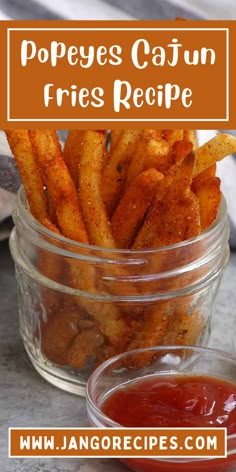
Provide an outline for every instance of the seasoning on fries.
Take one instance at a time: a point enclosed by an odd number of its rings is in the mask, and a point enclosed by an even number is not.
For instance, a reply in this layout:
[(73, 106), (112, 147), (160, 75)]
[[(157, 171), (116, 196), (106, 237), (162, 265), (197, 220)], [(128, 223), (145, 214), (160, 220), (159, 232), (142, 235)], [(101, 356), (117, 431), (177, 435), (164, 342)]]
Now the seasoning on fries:
[[(109, 132), (77, 130), (70, 131), (63, 151), (55, 131), (45, 130), (7, 130), (6, 135), (20, 172), (30, 210), (33, 216), (52, 233), (69, 238), (74, 252), (79, 252), (78, 246), (73, 245), (73, 240), (77, 242), (111, 249), (138, 250), (161, 248), (196, 237), (210, 226), (216, 219), (221, 199), (220, 180), (216, 175), (216, 162), (236, 151), (236, 138), (228, 134), (219, 134), (201, 147), (197, 147), (196, 134), (194, 130), (113, 130)], [(191, 305), (191, 294), (183, 309), (177, 308), (172, 300), (160, 301), (158, 306), (136, 307), (132, 311), (124, 304), (119, 306), (106, 303), (97, 305), (94, 297), (72, 297), (64, 303), (62, 293), (60, 309), (55, 295), (49, 299), (46, 289), (42, 289), (41, 296), (50, 313), (42, 327), (41, 342), (44, 355), (53, 362), (82, 369), (92, 357), (96, 366), (110, 356), (129, 349), (168, 343), (179, 344), (193, 344), (202, 329), (203, 320), (200, 312), (195, 308), (188, 317), (188, 309)], [(64, 276), (69, 278), (71, 287), (81, 291), (97, 294), (105, 282), (101, 266), (95, 270), (70, 258), (62, 262), (54, 255), (45, 260), (39, 252), (38, 263), (45, 275), (62, 284)], [(129, 268), (125, 269), (116, 264), (111, 270), (115, 280), (126, 280), (127, 295), (135, 296), (142, 293), (142, 289), (132, 285), (129, 279)], [(156, 275), (169, 265), (167, 250), (165, 255), (152, 263)], [(139, 368), (150, 362), (150, 354), (137, 357), (129, 368)], [(114, 283), (111, 295), (120, 295), (119, 283)], [(176, 280), (166, 281), (168, 290), (175, 290)], [(63, 248), (63, 242), (59, 241), (56, 245)], [(193, 274), (185, 274), (189, 281)], [(150, 280), (150, 284), (159, 283)], [(54, 237), (48, 236), (51, 242)]]

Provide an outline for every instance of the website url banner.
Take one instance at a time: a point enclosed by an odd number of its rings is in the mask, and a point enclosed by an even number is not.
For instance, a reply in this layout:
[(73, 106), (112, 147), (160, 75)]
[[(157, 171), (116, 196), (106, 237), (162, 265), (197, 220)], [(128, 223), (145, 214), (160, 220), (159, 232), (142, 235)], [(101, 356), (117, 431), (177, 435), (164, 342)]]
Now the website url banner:
[(60, 428), (9, 428), (9, 457), (99, 457), (128, 458), (163, 457), (182, 458), (189, 457), (193, 458), (210, 457), (218, 458), (227, 457), (227, 433), (226, 428), (149, 428)]

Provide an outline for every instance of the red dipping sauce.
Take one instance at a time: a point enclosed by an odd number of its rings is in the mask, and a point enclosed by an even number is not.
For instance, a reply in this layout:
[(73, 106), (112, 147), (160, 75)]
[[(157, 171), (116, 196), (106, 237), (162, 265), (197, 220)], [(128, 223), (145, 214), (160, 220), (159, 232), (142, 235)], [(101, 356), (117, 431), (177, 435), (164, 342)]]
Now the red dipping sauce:
[[(220, 379), (201, 376), (176, 376), (157, 376), (135, 381), (123, 387), (119, 388), (108, 397), (102, 406), (102, 412), (122, 426), (133, 427), (227, 427), (228, 436), (236, 433), (236, 385), (232, 384)], [(124, 459), (123, 461), (134, 470), (144, 472), (186, 472), (236, 472), (236, 455), (234, 454), (225, 459), (215, 459), (195, 461), (191, 458), (186, 462), (154, 459)], [(229, 449), (236, 448), (236, 439), (229, 445)]]

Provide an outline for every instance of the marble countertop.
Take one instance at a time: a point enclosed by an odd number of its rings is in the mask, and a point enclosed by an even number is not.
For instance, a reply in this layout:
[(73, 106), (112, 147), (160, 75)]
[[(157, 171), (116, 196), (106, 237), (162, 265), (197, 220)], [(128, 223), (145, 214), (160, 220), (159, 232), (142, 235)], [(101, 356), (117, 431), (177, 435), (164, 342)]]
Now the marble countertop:
[[(123, 472), (127, 469), (117, 461), (105, 459), (106, 460), (90, 459), (85, 460), (71, 459), (8, 459), (8, 427), (12, 426), (25, 427), (46, 427), (55, 426), (76, 427), (86, 425), (87, 421), (85, 407), (85, 400), (62, 391), (52, 386), (39, 376), (32, 366), (25, 353), (19, 333), (18, 322), (16, 288), (13, 263), (10, 256), (7, 242), (1, 242), (0, 247), (0, 392), (0, 472), (111, 472)], [(233, 351), (233, 322), (236, 315), (236, 254), (233, 254), (225, 273), (216, 305), (211, 341), (212, 346), (230, 351)]]

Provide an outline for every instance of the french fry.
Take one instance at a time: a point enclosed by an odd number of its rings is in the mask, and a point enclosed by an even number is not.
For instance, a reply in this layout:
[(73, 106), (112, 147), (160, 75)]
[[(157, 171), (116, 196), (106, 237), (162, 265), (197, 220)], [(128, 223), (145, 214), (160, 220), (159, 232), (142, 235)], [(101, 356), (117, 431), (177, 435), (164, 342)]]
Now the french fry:
[(195, 193), (199, 200), (200, 205), (200, 209), (201, 229), (203, 231), (209, 227), (213, 222), (216, 219), (221, 200), (220, 179), (217, 177), (209, 177), (209, 178), (198, 184), (195, 183)]
[(143, 172), (136, 177), (120, 201), (112, 217), (111, 222), (114, 236), (116, 241), (117, 247), (122, 248), (128, 248), (131, 244), (148, 208), (152, 201), (156, 192), (157, 184), (164, 176), (159, 172), (154, 169), (150, 169)]
[[(168, 176), (172, 179), (167, 191), (162, 198), (156, 205), (150, 214), (149, 225), (145, 222), (140, 240), (136, 239), (134, 246), (136, 248), (164, 247), (193, 237), (200, 233), (201, 228), (200, 223), (200, 211), (198, 199), (190, 190), (194, 160), (194, 156), (190, 153), (178, 167), (176, 164)], [(129, 345), (128, 350), (138, 348), (163, 344), (173, 319), (174, 307), (170, 300), (163, 311), (162, 302), (158, 304), (151, 312), (146, 314), (146, 318), (140, 331), (139, 330)], [(144, 355), (134, 356), (129, 364), (128, 368), (139, 368), (148, 364), (152, 359), (152, 353), (147, 352)], [(167, 266), (167, 262), (168, 254), (163, 254), (152, 263), (153, 269), (157, 273)], [(178, 282), (173, 279), (173, 281), (166, 281), (169, 286), (165, 288), (172, 291)], [(176, 330), (183, 331), (178, 325), (173, 328), (176, 335)], [(155, 290), (164, 289), (158, 285)]]
[(57, 226), (53, 223), (52, 222), (52, 221), (47, 218), (43, 219), (42, 218), (41, 224), (51, 231), (59, 235), (61, 234), (61, 233)]
[(196, 149), (195, 154), (195, 161), (193, 173), (193, 177), (194, 177), (206, 169), (230, 154), (236, 152), (236, 137), (228, 134), (218, 134), (213, 138), (209, 141), (200, 147)]
[(100, 332), (95, 327), (91, 329), (86, 329), (79, 333), (74, 340), (68, 350), (66, 356), (66, 361), (68, 365), (72, 365), (75, 368), (84, 368), (86, 361), (95, 358), (96, 353), (99, 347), (103, 345), (104, 339)]
[(98, 347), (97, 352), (96, 350), (96, 355), (95, 368), (105, 361), (114, 356), (121, 353), (123, 351), (118, 350), (108, 343), (104, 343), (102, 346)]
[(82, 211), (88, 232), (89, 238), (91, 244), (110, 248), (114, 248), (116, 247), (110, 222), (107, 216), (105, 206), (102, 200), (101, 192), (102, 186), (101, 178), (102, 174), (102, 162), (103, 154), (105, 151), (106, 137), (103, 132), (91, 131), (87, 131), (84, 138), (83, 151), (81, 155), (79, 175), (79, 186), (80, 190), (79, 194)]
[[(66, 271), (61, 273), (62, 278), (64, 275), (70, 282), (70, 286), (84, 292), (87, 296), (71, 296), (71, 301), (76, 308), (73, 308), (72, 312), (75, 311), (77, 318), (77, 327), (80, 328), (83, 324), (83, 314), (91, 315), (91, 319), (96, 321), (101, 333), (108, 338), (109, 342), (117, 349), (123, 349), (129, 340), (131, 334), (129, 327), (122, 316), (120, 309), (113, 304), (99, 302), (94, 299), (89, 297), (88, 294), (99, 295), (95, 286), (95, 273), (94, 269), (83, 264), (80, 264), (79, 261), (74, 260), (70, 260)], [(53, 326), (57, 329), (57, 317), (63, 318), (62, 314), (59, 315), (57, 311), (51, 309), (53, 303), (50, 303), (50, 309), (54, 312), (53, 315), (54, 321), (50, 322), (50, 324), (45, 326), (43, 334), (44, 342), (44, 350), (47, 351), (47, 343), (49, 342)], [(57, 308), (57, 302), (54, 298), (54, 307)], [(55, 338), (54, 347), (56, 350), (57, 338)], [(58, 339), (59, 345), (59, 352), (60, 350), (60, 335)], [(71, 307), (67, 305), (67, 309), (71, 312)], [(53, 270), (53, 266), (49, 266), (49, 270)], [(60, 307), (62, 311), (64, 307)], [(60, 323), (64, 323), (62, 319)]]
[(183, 140), (191, 142), (193, 146), (193, 150), (195, 150), (197, 146), (197, 138), (196, 131), (194, 130), (184, 130), (183, 139)]
[(172, 156), (174, 163), (178, 162), (182, 162), (182, 161), (193, 149), (193, 143), (187, 140), (183, 140), (181, 141), (176, 141), (173, 146), (172, 149)]
[(187, 307), (183, 308), (183, 311), (179, 310), (174, 314), (172, 322), (169, 327), (168, 332), (164, 335), (163, 340), (163, 345), (194, 345), (198, 343), (199, 338), (204, 326), (204, 318), (201, 312), (193, 310), (188, 314), (188, 307), (192, 304), (189, 302)]
[(182, 163), (174, 166), (173, 165), (168, 174), (168, 180), (164, 179), (160, 181), (155, 201), (152, 208), (146, 218), (144, 223), (135, 240), (133, 245), (133, 249), (150, 248), (163, 246), (176, 243), (191, 236), (199, 234), (200, 228), (200, 212), (198, 199), (190, 190), (192, 179), (192, 174), (194, 162), (194, 156), (190, 153)]
[[(129, 339), (130, 335), (130, 331), (120, 309), (115, 304), (103, 303), (98, 303), (96, 300), (82, 297), (79, 300), (80, 307), (97, 321), (99, 328), (102, 334), (107, 337), (112, 345), (118, 348), (125, 346)], [(80, 284), (79, 287), (83, 291), (96, 293), (96, 289), (94, 286), (95, 275), (94, 271), (89, 268), (82, 268), (78, 274), (78, 268), (74, 265), (75, 284), (78, 288), (78, 279)]]
[(65, 163), (68, 169), (73, 181), (76, 189), (78, 185), (78, 173), (81, 153), (83, 148), (83, 141), (85, 130), (70, 130), (67, 137), (64, 148), (63, 155)]
[[(149, 248), (155, 248), (162, 247), (177, 243), (196, 236), (199, 234), (201, 229), (199, 201), (192, 191), (187, 194), (179, 197), (177, 200), (173, 201), (172, 196), (170, 199), (170, 194), (164, 196), (163, 200), (159, 202), (151, 216), (145, 223), (141, 231), (138, 235), (133, 246), (134, 249)], [(148, 227), (151, 232), (147, 233)], [(153, 224), (156, 225), (152, 228)]]
[(36, 162), (29, 137), (28, 130), (24, 129), (22, 130), (6, 130), (6, 134), (8, 141), (10, 147), (15, 159), (19, 172), (20, 173), (31, 212), (36, 219), (43, 224), (42, 221), (49, 221), (50, 217), (47, 199), (44, 190), (43, 182), (39, 168)]
[[(148, 309), (145, 315), (145, 319), (139, 330), (135, 333), (133, 338), (129, 344), (127, 348), (128, 352), (130, 350), (161, 345), (164, 337), (167, 331), (168, 327), (171, 322), (173, 315), (173, 310), (172, 310), (169, 302), (159, 302), (157, 306), (151, 307)], [(152, 361), (153, 353), (147, 352), (146, 353), (138, 354), (133, 356), (126, 361), (125, 365), (129, 368), (134, 369), (138, 369), (143, 367), (147, 365)]]
[(43, 174), (44, 181), (56, 211), (56, 215), (59, 226), (64, 236), (83, 243), (88, 243), (88, 237), (86, 232), (81, 214), (77, 193), (71, 177), (63, 159), (58, 139), (55, 131), (49, 130), (30, 130), (29, 134), (35, 154), (36, 160)]
[[(50, 212), (47, 199), (44, 190), (43, 181), (33, 153), (32, 146), (30, 140), (29, 135), (27, 130), (17, 130), (13, 131), (6, 131), (7, 138), (17, 164), (19, 171), (21, 175), (28, 202), (32, 213), (38, 221), (48, 229), (56, 234), (60, 234), (60, 232), (56, 225), (50, 220)], [(48, 254), (46, 257), (44, 252), (40, 250), (38, 257), (38, 270), (50, 280), (56, 281), (60, 281), (62, 269), (61, 262), (54, 254)], [(42, 291), (42, 296), (47, 307), (47, 316), (49, 317), (56, 300), (54, 294), (50, 293), (44, 288)], [(45, 235), (44, 239), (51, 239)]]
[(78, 324), (78, 320), (79, 316), (77, 311), (72, 309), (65, 304), (62, 303), (56, 314), (54, 312), (54, 316), (50, 317), (46, 325), (42, 327), (42, 338), (41, 342), (44, 355), (53, 362), (62, 365), (67, 365), (67, 352), (74, 339), (75, 339), (79, 332)]
[(48, 204), (49, 208), (50, 219), (51, 221), (54, 225), (55, 226), (57, 226), (58, 223), (57, 222), (56, 211), (54, 207), (51, 199), (49, 195), (47, 195)]
[(125, 187), (128, 188), (136, 177), (144, 170), (147, 165), (147, 161), (155, 158), (156, 163), (155, 166), (156, 169), (161, 172), (165, 172), (171, 165), (172, 161), (171, 157), (169, 153), (169, 146), (165, 140), (161, 139), (161, 130), (159, 133), (154, 130), (144, 130), (137, 144), (135, 152), (131, 160), (129, 168), (127, 174)]
[(169, 145), (169, 146), (173, 146), (176, 141), (180, 141), (183, 140), (184, 136), (184, 130), (163, 130), (163, 135), (162, 135), (164, 140), (166, 140)]
[(192, 185), (192, 189), (195, 193), (195, 188), (197, 188), (202, 183), (210, 177), (215, 177), (216, 173), (216, 164), (213, 164), (213, 165), (207, 168), (196, 176), (193, 180)]
[[(117, 248), (116, 243), (112, 231), (111, 225), (106, 213), (106, 210), (101, 197), (101, 177), (102, 157), (105, 145), (105, 138), (104, 133), (93, 131), (88, 131), (84, 139), (84, 143), (83, 152), (81, 156), (79, 175), (80, 198), (81, 206), (87, 227), (89, 236), (91, 243), (106, 248)], [(122, 295), (122, 290), (118, 283), (119, 278), (127, 277), (126, 271), (122, 268), (117, 267), (113, 269), (112, 274), (116, 281), (111, 289), (109, 284), (109, 290), (116, 295)], [(114, 315), (114, 324), (116, 324), (118, 330), (127, 330), (127, 326), (121, 321), (121, 315), (118, 310)], [(126, 288), (127, 294), (134, 295), (138, 294), (135, 287), (131, 284), (127, 283)], [(101, 328), (103, 333), (107, 335), (113, 344), (111, 336), (111, 330), (107, 333), (107, 325), (104, 316), (102, 321), (106, 324)], [(101, 325), (101, 321), (98, 314), (93, 314)], [(103, 272), (101, 267), (100, 274)]]
[(110, 149), (111, 153), (113, 152), (116, 146), (117, 145), (120, 138), (124, 131), (122, 130), (113, 129), (110, 133)]
[[(130, 329), (122, 316), (120, 309), (113, 304), (105, 303), (98, 303), (98, 301), (88, 296), (88, 294), (99, 294), (96, 289), (95, 284), (95, 279), (96, 275), (93, 268), (76, 260), (68, 260), (68, 266), (65, 271), (61, 272), (61, 277), (66, 277), (68, 285), (68, 279), (71, 287), (81, 290), (87, 296), (71, 296), (71, 302), (74, 306), (73, 310), (68, 302), (64, 308), (60, 299), (60, 311), (58, 308), (57, 297), (50, 300), (50, 310), (54, 318), (50, 321), (51, 313), (49, 319), (49, 324), (45, 325), (43, 332), (43, 347), (45, 354), (49, 356), (52, 348), (47, 346), (54, 328), (60, 331), (61, 323), (64, 327), (64, 330), (69, 332), (68, 336), (65, 334), (63, 338), (65, 343), (71, 339), (71, 331), (70, 327), (64, 326), (63, 312), (69, 311), (73, 317), (76, 312), (76, 325), (80, 330), (84, 323), (88, 326), (88, 320), (83, 320), (84, 314), (91, 315), (91, 320), (95, 320), (102, 334), (107, 337), (110, 343), (117, 349), (123, 350), (130, 337)], [(59, 333), (55, 338), (53, 348), (55, 351), (58, 342), (59, 357), (61, 357), (60, 338)], [(52, 271), (55, 265), (51, 264), (52, 258), (48, 269)], [(71, 248), (73, 252), (77, 252), (75, 248)], [(56, 321), (59, 315), (59, 322)], [(70, 249), (66, 245), (65, 249)], [(45, 291), (45, 296), (47, 296), (47, 291)], [(87, 356), (86, 351), (83, 356)]]
[(102, 198), (106, 208), (108, 216), (110, 216), (118, 202), (123, 191), (129, 164), (135, 150), (136, 144), (141, 134), (141, 130), (125, 130), (122, 135), (109, 160), (103, 171), (102, 180)]

